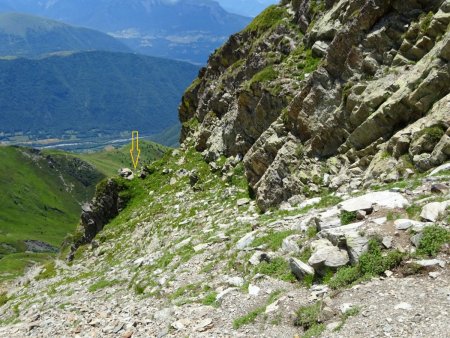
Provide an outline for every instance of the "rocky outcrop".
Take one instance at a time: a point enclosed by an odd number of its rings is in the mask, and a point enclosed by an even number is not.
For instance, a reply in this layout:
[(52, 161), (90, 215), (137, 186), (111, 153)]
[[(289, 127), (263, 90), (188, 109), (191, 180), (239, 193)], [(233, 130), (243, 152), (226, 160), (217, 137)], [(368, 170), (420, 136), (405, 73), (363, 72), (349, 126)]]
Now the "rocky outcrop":
[(209, 162), (222, 156), (243, 155), (247, 178), (260, 208), (264, 210), (294, 196), (306, 198), (325, 189), (338, 189), (345, 191), (367, 186), (376, 181), (393, 182), (418, 171), (425, 171), (442, 164), (450, 158), (450, 30), (450, 1), (442, 0), (408, 2), (397, 0), (352, 1), (348, 0), (324, 1), (284, 1), (277, 7), (271, 7), (262, 14), (244, 31), (235, 35), (211, 57), (208, 64), (185, 94), (180, 109), (180, 118), (183, 123), (182, 142), (193, 143)]
[(69, 261), (73, 260), (76, 250), (82, 245), (90, 243), (109, 221), (116, 217), (124, 207), (127, 201), (120, 194), (125, 188), (117, 179), (109, 179), (101, 182), (97, 187), (95, 196), (91, 202), (82, 206), (82, 211), (80, 223), (77, 233), (78, 235), (73, 242), (71, 246), (70, 253), (68, 257)]

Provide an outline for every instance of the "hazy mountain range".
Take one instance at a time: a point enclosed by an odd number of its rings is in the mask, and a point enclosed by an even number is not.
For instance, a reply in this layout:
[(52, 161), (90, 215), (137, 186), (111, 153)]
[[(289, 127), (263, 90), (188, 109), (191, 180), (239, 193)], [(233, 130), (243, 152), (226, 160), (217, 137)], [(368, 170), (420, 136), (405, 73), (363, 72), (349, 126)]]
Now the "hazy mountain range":
[(59, 138), (63, 135), (76, 135), (83, 138), (104, 135), (118, 135), (123, 131), (139, 130), (144, 134), (154, 134), (159, 133), (177, 123), (177, 108), (183, 92), (198, 72), (198, 66), (183, 62), (127, 53), (97, 52), (82, 52), (61, 56), (54, 56), (36, 60), (24, 59), (0, 60), (0, 135), (13, 135), (19, 132), (33, 138)]
[(59, 22), (34, 16), (14, 13), (0, 13), (0, 57), (14, 56), (19, 57), (26, 57), (30, 58), (41, 57), (51, 54), (72, 51), (83, 51), (98, 50), (120, 52), (131, 52), (131, 49), (109, 35), (90, 29), (75, 27)]
[(11, 11), (27, 13), (51, 18), (71, 24), (95, 29), (109, 34), (119, 39), (138, 52), (150, 55), (174, 59), (185, 60), (196, 63), (205, 63), (210, 53), (224, 42), (229, 35), (241, 30), (250, 22), (250, 18), (226, 12), (217, 2), (210, 0), (75, 0), (49, 0), (45, 1), (29, 0), (0, 0), (0, 11)]
[(215, 0), (226, 10), (229, 12), (251, 17), (255, 17), (267, 7), (270, 5), (275, 4), (281, 2), (278, 0)]

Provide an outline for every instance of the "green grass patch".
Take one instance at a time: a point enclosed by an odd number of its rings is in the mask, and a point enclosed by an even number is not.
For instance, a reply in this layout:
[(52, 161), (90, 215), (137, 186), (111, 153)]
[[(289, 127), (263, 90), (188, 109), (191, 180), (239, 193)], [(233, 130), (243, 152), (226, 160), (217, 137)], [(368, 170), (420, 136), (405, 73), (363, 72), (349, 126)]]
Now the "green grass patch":
[(278, 250), (281, 246), (284, 239), (289, 236), (295, 233), (296, 232), (292, 230), (278, 231), (270, 230), (267, 235), (264, 236), (259, 238), (255, 239), (252, 244), (253, 247), (257, 247), (263, 245), (265, 245), (268, 250), (274, 251)]
[(0, 259), (0, 282), (13, 279), (18, 277), (22, 275), (25, 271), (27, 269), (37, 264), (44, 264), (55, 257), (55, 254), (35, 253), (24, 252), (26, 253), (19, 253), (11, 254), (7, 255)]
[(357, 218), (357, 214), (355, 211), (351, 212), (350, 212), (343, 210), (342, 209), (340, 216), (340, 220), (342, 225), (346, 225), (351, 223), (355, 221)]
[(259, 273), (267, 275), (287, 282), (296, 282), (295, 276), (291, 272), (288, 261), (281, 257), (277, 257), (270, 260), (270, 262), (262, 262), (258, 265), (257, 265), (255, 269), (255, 273)]
[(420, 18), (420, 29), (422, 33), (426, 32), (430, 25), (433, 17), (434, 15), (434, 13), (430, 11), (430, 12), (426, 14), (422, 14)]
[(351, 284), (356, 281), (361, 277), (361, 274), (357, 266), (350, 266), (346, 267), (343, 267), (339, 269), (331, 279), (328, 284), (333, 289), (340, 289), (338, 288), (344, 287)]
[(36, 281), (37, 280), (49, 279), (55, 277), (57, 273), (56, 270), (54, 261), (50, 261), (44, 265), (43, 269), (40, 274), (36, 277)]
[(234, 329), (238, 329), (243, 326), (252, 323), (256, 320), (257, 316), (265, 311), (265, 307), (259, 307), (245, 315), (234, 320), (233, 323), (233, 327)]
[(417, 253), (419, 255), (431, 256), (432, 257), (437, 255), (441, 249), (444, 244), (450, 243), (450, 231), (444, 228), (437, 226), (429, 226), (424, 229), (422, 237), (420, 241), (419, 246)]
[(250, 87), (255, 83), (271, 82), (272, 81), (278, 78), (279, 74), (273, 67), (274, 66), (268, 66), (262, 70), (254, 75), (248, 83), (248, 87)]
[[(87, 164), (71, 155), (42, 153), (25, 148), (11, 147), (0, 147), (0, 185), (2, 189), (0, 196), (0, 242), (4, 248), (0, 254), (0, 272), (10, 272), (15, 276), (18, 271), (22, 270), (24, 256), (10, 255), (24, 253), (27, 249), (24, 241), (31, 240), (43, 241), (58, 249), (67, 234), (74, 231), (78, 223), (81, 210), (80, 202), (90, 200), (94, 194), (95, 184), (104, 176)], [(6, 271), (5, 266), (10, 266), (12, 270)], [(11, 262), (14, 257), (19, 259), (15, 262)], [(11, 256), (9, 260), (5, 261), (6, 256)], [(65, 188), (70, 185), (71, 189)]]
[[(265, 311), (266, 307), (267, 306), (262, 306), (255, 309), (245, 315), (238, 318), (233, 321), (233, 327), (234, 329), (238, 329), (243, 326), (254, 322), (258, 316), (259, 315)], [(270, 305), (271, 304), (278, 299), (281, 294), (282, 294), (283, 290), (274, 290), (269, 296), (266, 302), (266, 305)]]
[(432, 127), (424, 128), (417, 134), (416, 138), (420, 137), (424, 135), (426, 136), (429, 142), (434, 144), (440, 141), (440, 140), (445, 133), (445, 131), (439, 126), (434, 126)]
[(318, 232), (317, 227), (313, 226), (312, 226), (308, 227), (308, 228), (306, 232), (306, 236), (307, 234), (308, 239), (310, 239), (316, 236)]
[(244, 32), (260, 33), (264, 32), (268, 30), (274, 26), (280, 23), (287, 14), (285, 9), (276, 5), (272, 5), (267, 8), (260, 14), (245, 28)]
[(319, 323), (319, 318), (321, 313), (322, 307), (322, 302), (319, 301), (311, 305), (305, 306), (300, 307), (296, 312), (296, 316), (294, 321), (294, 325), (302, 327), (305, 332), (302, 337), (318, 337), (325, 329), (325, 325)]
[(418, 219), (418, 218), (420, 214), (422, 209), (420, 206), (416, 205), (412, 205), (406, 208), (406, 210), (407, 214), (410, 219)]
[(354, 266), (341, 267), (329, 281), (328, 283), (332, 289), (336, 289), (350, 285), (356, 282), (380, 275), (386, 270), (390, 270), (400, 265), (406, 255), (397, 250), (391, 251), (384, 254), (381, 249), (380, 243), (373, 239), (369, 241), (369, 250), (361, 256), (358, 263)]
[(389, 211), (386, 216), (387, 221), (394, 221), (400, 218), (401, 216), (401, 214), (393, 212), (394, 211)]
[(144, 294), (145, 290), (145, 286), (140, 284), (141, 283), (138, 283), (134, 284), (133, 288), (136, 295), (139, 295)]
[(310, 9), (313, 14), (318, 14), (324, 12), (325, 8), (325, 1), (323, 0), (311, 0), (309, 4)]
[(7, 303), (9, 299), (6, 293), (7, 292), (4, 292), (0, 293), (0, 306), (2, 306)]
[(217, 306), (216, 298), (217, 296), (217, 292), (210, 292), (203, 298), (202, 303), (203, 305), (216, 306)]
[(116, 280), (112, 280), (110, 281), (102, 279), (103, 280), (98, 281), (90, 286), (89, 285), (88, 291), (90, 292), (94, 292), (99, 290), (102, 289), (116, 285), (120, 283), (120, 281)]

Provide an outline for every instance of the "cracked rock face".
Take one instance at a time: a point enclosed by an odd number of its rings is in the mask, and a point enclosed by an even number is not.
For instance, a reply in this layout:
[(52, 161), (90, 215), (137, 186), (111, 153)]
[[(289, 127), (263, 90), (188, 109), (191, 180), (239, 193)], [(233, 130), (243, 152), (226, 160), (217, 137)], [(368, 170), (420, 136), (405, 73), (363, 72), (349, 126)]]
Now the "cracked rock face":
[(326, 1), (319, 10), (308, 0), (283, 2), (280, 6), (269, 9), (274, 20), (265, 22), (267, 14), (262, 14), (260, 22), (231, 37), (229, 41), (212, 55), (207, 66), (200, 72), (199, 77), (185, 93), (180, 109), (180, 118), (183, 125), (181, 142), (193, 143), (209, 162), (224, 156), (243, 155), (248, 180), (261, 209), (265, 210), (294, 196), (308, 197), (327, 188), (344, 192), (362, 187), (375, 181), (394, 182), (415, 171), (427, 171), (448, 161), (450, 154), (450, 1), (431, 1)]

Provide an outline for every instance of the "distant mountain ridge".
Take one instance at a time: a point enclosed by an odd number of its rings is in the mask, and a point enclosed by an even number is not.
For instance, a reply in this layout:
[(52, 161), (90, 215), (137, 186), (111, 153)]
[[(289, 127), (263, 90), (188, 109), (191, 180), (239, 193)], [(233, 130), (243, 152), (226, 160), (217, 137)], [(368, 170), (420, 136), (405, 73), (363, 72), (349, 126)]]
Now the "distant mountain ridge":
[(95, 1), (87, 0), (54, 0), (50, 1), (22, 0), (0, 0), (0, 11), (15, 11), (39, 15), (63, 21), (71, 24), (83, 26), (109, 33), (118, 38), (132, 48), (141, 53), (167, 58), (185, 60), (196, 63), (204, 63), (211, 52), (222, 44), (230, 34), (240, 31), (250, 22), (250, 18), (228, 13), (217, 2), (210, 0), (102, 0)]
[(137, 129), (146, 134), (156, 134), (177, 123), (177, 109), (182, 92), (198, 72), (198, 67), (187, 63), (133, 54), (105, 52), (82, 52), (64, 56), (54, 56), (36, 60), (23, 59), (7, 60), (0, 60), (0, 135), (19, 133), (32, 136), (38, 135), (42, 138), (58, 138), (65, 134), (86, 136), (111, 135), (118, 135), (122, 132)]
[(216, 0), (223, 8), (231, 13), (234, 13), (246, 16), (254, 17), (261, 13), (262, 11), (270, 5), (279, 3), (281, 0)]
[(57, 21), (30, 15), (15, 13), (0, 13), (0, 57), (10, 56), (34, 58), (45, 56), (49, 54), (73, 51), (88, 51), (97, 50), (119, 52), (131, 52), (130, 48), (107, 34), (97, 31), (85, 28), (71, 26)]

